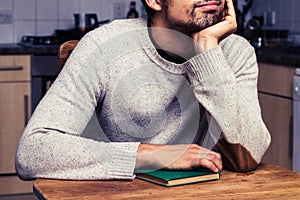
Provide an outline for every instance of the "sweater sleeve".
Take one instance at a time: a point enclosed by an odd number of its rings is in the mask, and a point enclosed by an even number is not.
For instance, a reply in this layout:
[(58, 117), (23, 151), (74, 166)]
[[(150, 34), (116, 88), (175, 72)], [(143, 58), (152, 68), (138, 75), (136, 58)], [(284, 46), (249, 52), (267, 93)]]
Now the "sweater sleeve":
[(241, 171), (247, 171), (255, 169), (264, 154), (270, 143), (270, 135), (262, 120), (257, 91), (257, 85), (258, 69), (254, 49), (244, 40), (236, 36), (232, 36), (217, 47), (192, 58), (188, 72), (189, 77), (194, 87), (194, 92), (199, 101), (207, 110), (216, 123), (219, 128), (211, 128), (216, 130), (220, 133), (213, 133), (215, 139), (217, 134), (221, 137), (216, 142), (216, 146), (222, 155), (224, 167), (232, 170)]
[(104, 88), (103, 83), (99, 81), (105, 73), (104, 63), (101, 60), (101, 51), (96, 43), (87, 35), (79, 42), (58, 77), (39, 104), (31, 118), (21, 138), (16, 155), (16, 169), (19, 176), (23, 179), (43, 178), (66, 179), (130, 179), (134, 178), (134, 172), (138, 142), (111, 142), (103, 140), (96, 140), (82, 135), (95, 112), (97, 102), (103, 98)]

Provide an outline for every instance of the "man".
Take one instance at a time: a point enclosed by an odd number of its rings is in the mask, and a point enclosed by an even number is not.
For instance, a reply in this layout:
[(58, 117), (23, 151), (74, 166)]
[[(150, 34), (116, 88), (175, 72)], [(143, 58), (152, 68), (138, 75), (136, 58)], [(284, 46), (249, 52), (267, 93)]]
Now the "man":
[(19, 145), (16, 158), (16, 166), (19, 176), (24, 179), (36, 178), (81, 179), (134, 179), (134, 171), (138, 169), (186, 169), (205, 167), (216, 172), (225, 168), (238, 171), (248, 171), (256, 168), (270, 142), (270, 137), (261, 117), (256, 88), (258, 70), (254, 50), (244, 39), (232, 34), (236, 28), (235, 14), (232, 0), (186, 0), (143, 0), (148, 12), (149, 19), (119, 20), (88, 33), (76, 47), (59, 76), (37, 108), (24, 132)]

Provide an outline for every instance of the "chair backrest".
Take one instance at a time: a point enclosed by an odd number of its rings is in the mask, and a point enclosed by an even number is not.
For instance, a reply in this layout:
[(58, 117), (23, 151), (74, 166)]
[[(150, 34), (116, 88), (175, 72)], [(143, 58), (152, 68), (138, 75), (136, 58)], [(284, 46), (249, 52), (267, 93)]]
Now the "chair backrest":
[(71, 40), (67, 41), (60, 45), (59, 50), (59, 58), (58, 65), (59, 71), (62, 69), (66, 61), (73, 50), (79, 41), (80, 40)]

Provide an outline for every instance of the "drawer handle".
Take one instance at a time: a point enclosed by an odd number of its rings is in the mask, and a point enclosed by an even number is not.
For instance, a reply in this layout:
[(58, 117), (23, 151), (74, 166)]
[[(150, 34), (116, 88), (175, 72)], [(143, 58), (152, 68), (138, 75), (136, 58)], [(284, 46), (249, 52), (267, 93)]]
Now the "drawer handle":
[(23, 66), (0, 66), (0, 71), (19, 71), (23, 70)]
[(24, 117), (25, 127), (28, 123), (29, 119), (29, 108), (28, 103), (29, 105), (29, 99), (28, 95), (24, 95)]

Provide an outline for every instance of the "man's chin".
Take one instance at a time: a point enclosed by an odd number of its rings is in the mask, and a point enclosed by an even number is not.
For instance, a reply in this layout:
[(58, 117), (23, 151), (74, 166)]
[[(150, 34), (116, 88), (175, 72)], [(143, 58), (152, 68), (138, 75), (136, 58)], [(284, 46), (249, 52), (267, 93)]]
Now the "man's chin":
[(207, 20), (207, 22), (203, 24), (204, 23), (200, 24), (195, 24), (190, 26), (190, 29), (192, 33), (200, 32), (201, 31), (214, 25), (218, 23), (220, 21), (216, 21), (208, 22)]

